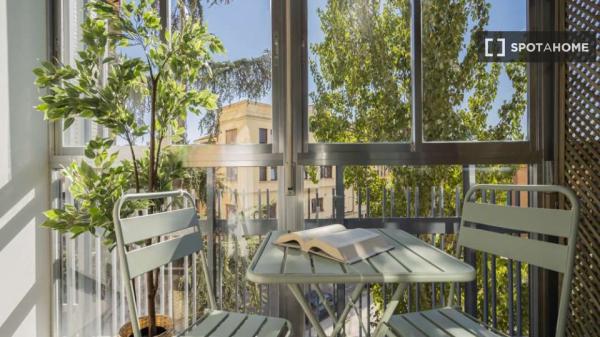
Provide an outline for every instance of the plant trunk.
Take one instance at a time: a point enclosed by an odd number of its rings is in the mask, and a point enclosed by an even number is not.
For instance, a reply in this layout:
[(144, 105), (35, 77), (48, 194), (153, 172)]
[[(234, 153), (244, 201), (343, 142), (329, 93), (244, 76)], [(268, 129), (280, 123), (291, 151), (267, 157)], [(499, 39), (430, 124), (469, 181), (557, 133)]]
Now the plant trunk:
[(154, 271), (150, 271), (146, 273), (146, 279), (148, 287), (147, 299), (148, 307), (149, 324), (148, 337), (152, 337), (156, 335), (157, 331), (156, 322), (156, 314), (155, 297), (157, 285), (154, 282), (154, 276), (153, 278)]
[(148, 181), (149, 185), (148, 188), (148, 192), (153, 192), (155, 187), (155, 179), (156, 179), (154, 167), (157, 165), (157, 158), (155, 157), (156, 151), (156, 103), (157, 87), (158, 81), (152, 78), (152, 83), (151, 110), (150, 133), (149, 154)]
[[(154, 192), (156, 184), (155, 182), (156, 178), (154, 167), (157, 163), (158, 158), (155, 157), (156, 145), (156, 100), (158, 79), (152, 78), (151, 112), (149, 154), (148, 177), (148, 192)], [(155, 284), (154, 275), (154, 271), (150, 271), (146, 273), (146, 277), (148, 289), (147, 302), (148, 300), (148, 310), (149, 322), (148, 337), (152, 337), (156, 335), (157, 328), (156, 327), (156, 312), (155, 297), (157, 288), (157, 284)], [(152, 238), (146, 241), (146, 245), (152, 244)]]

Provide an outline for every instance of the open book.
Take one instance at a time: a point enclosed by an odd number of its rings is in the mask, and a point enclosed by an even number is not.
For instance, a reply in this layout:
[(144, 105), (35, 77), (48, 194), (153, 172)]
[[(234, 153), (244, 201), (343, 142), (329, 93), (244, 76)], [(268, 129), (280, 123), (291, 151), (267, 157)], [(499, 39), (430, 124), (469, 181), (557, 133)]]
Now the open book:
[(384, 237), (373, 231), (365, 229), (347, 229), (342, 225), (336, 224), (327, 226), (284, 234), (279, 237), (274, 243), (281, 246), (298, 248), (303, 251), (320, 255), (341, 262), (352, 263), (388, 250), (394, 248)]

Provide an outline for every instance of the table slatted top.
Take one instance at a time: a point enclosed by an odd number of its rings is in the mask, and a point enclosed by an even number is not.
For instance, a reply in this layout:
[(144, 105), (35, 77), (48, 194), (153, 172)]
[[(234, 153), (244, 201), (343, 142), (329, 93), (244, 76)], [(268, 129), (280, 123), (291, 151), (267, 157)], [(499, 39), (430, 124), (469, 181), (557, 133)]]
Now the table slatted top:
[(253, 282), (261, 284), (320, 283), (356, 283), (371, 282), (375, 283), (426, 282), (462, 282), (471, 281), (476, 277), (474, 268), (450, 255), (401, 230), (393, 229), (375, 229), (396, 247), (388, 251), (351, 264), (341, 263), (317, 255), (304, 253), (298, 249), (281, 247), (272, 243), (285, 231), (270, 232), (264, 239), (247, 271), (247, 279)]

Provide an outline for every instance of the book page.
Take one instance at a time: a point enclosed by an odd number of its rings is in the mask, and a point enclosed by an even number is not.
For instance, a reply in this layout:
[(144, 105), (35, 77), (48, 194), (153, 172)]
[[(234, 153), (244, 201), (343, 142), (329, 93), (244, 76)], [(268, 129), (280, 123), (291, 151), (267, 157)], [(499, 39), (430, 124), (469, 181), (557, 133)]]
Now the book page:
[(329, 234), (323, 236), (312, 240), (306, 244), (306, 248), (320, 255), (325, 253), (334, 259), (345, 262), (350, 263), (375, 255), (393, 248), (393, 245), (376, 232), (365, 229), (353, 229)]
[(346, 229), (343, 225), (337, 224), (333, 224), (335, 225), (330, 225), (302, 231), (293, 232), (281, 235), (275, 242), (275, 244), (291, 247), (301, 247), (303, 243), (305, 243), (313, 239), (339, 232), (345, 231)]

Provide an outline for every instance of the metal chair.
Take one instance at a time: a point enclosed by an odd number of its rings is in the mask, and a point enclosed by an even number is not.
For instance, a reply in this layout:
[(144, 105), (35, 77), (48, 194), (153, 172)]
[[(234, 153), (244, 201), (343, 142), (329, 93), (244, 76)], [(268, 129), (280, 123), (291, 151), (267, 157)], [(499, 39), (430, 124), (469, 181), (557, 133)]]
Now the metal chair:
[[(118, 252), (123, 282), (125, 286), (131, 323), (135, 337), (141, 337), (140, 326), (135, 301), (135, 294), (131, 279), (198, 251), (204, 275), (210, 308), (198, 321), (194, 323), (179, 336), (199, 337), (203, 336), (220, 337), (278, 337), (289, 336), (291, 332), (290, 323), (284, 319), (237, 313), (232, 313), (216, 310), (216, 303), (207, 267), (207, 262), (203, 249), (203, 242), (194, 200), (189, 193), (181, 190), (168, 192), (129, 194), (122, 196), (115, 205), (113, 212)], [(124, 218), (120, 217), (121, 208), (125, 202), (135, 200), (169, 198), (182, 197), (187, 198), (189, 207), (185, 207), (180, 209), (147, 215)], [(155, 237), (158, 237), (183, 230), (193, 231), (184, 235), (134, 250), (127, 249), (131, 244)]]
[[(579, 213), (578, 201), (573, 192), (565, 187), (548, 185), (475, 185), (466, 192), (459, 232), (456, 253), (459, 258), (463, 247), (527, 263), (563, 274), (558, 317), (555, 337), (565, 337), (565, 331), (574, 259)], [(448, 300), (449, 306), (445, 308), (416, 312), (393, 316), (388, 327), (390, 334), (405, 337), (460, 336), (496, 337), (504, 335), (472, 317), (452, 307), (454, 298), (454, 287), (451, 287)], [(571, 206), (571, 210), (514, 207), (494, 204), (478, 203), (471, 199), (478, 190), (526, 191), (533, 192), (558, 192), (567, 197)], [(502, 229), (511, 232), (543, 234), (567, 239), (566, 245), (537, 240), (530, 237), (518, 236), (502, 233)]]

